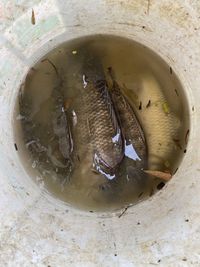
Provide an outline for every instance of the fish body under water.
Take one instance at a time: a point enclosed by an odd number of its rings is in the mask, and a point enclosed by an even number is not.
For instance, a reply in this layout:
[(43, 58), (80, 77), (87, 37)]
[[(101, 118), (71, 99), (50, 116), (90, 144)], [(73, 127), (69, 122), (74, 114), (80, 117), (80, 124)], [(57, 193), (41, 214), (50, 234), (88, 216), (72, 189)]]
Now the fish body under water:
[[(124, 159), (127, 173), (129, 178), (140, 177), (142, 182), (142, 177), (146, 179), (150, 176), (156, 177), (166, 181), (170, 180), (173, 177), (169, 171), (165, 172), (160, 170), (159, 164), (156, 164), (160, 158), (151, 152), (153, 149), (158, 148), (158, 152), (166, 153), (169, 149), (165, 146), (170, 145), (170, 141), (161, 147), (161, 139), (163, 142), (165, 137), (164, 130), (167, 134), (168, 140), (173, 140), (173, 135), (176, 130), (171, 127), (171, 123), (175, 120), (174, 116), (167, 111), (167, 117), (164, 117), (165, 124), (163, 123), (163, 106), (166, 102), (166, 101), (163, 95), (159, 106), (158, 102), (161, 96), (160, 89), (154, 80), (148, 76), (144, 77), (148, 79), (142, 81), (139, 97), (140, 96), (146, 97), (147, 108), (144, 111), (140, 109), (140, 117), (144, 124), (145, 121), (145, 130), (147, 130), (146, 126), (148, 126), (148, 132), (154, 130), (154, 134), (151, 134), (150, 142), (150, 154), (147, 144), (144, 131), (137, 117), (136, 109), (133, 109), (135, 99), (132, 99), (132, 106), (126, 96), (126, 88), (121, 88), (114, 77), (114, 74), (112, 68), (108, 68), (108, 73), (112, 80), (112, 84), (110, 88), (112, 99), (115, 103), (115, 107), (119, 117), (123, 134), (125, 137), (125, 157)], [(148, 117), (148, 124), (144, 117), (148, 111), (152, 115)], [(151, 101), (147, 100), (149, 96), (149, 90), (151, 90)], [(154, 136), (158, 136), (160, 143), (156, 140)], [(181, 124), (177, 122), (177, 128)], [(148, 108), (149, 104), (152, 107)], [(132, 96), (134, 95), (132, 90)], [(159, 123), (161, 124), (159, 128)], [(164, 163), (164, 156), (163, 161)]]
[(88, 52), (87, 58), (84, 52), (86, 59), (83, 63), (81, 70), (77, 77), (79, 81), (76, 85), (78, 88), (79, 95), (75, 100), (71, 108), (72, 120), (72, 134), (74, 142), (74, 151), (80, 162), (89, 155), (91, 159), (91, 168), (93, 167), (96, 171), (102, 174), (109, 179), (113, 179), (115, 171), (122, 160), (124, 155), (124, 146), (122, 134), (117, 117), (115, 113), (105, 79), (103, 70), (100, 63), (97, 59)]
[[(177, 138), (177, 134), (179, 130), (181, 123), (177, 116), (171, 111), (168, 105), (166, 98), (161, 89), (159, 84), (152, 75), (148, 74), (144, 74), (140, 82), (141, 86), (138, 95), (139, 100), (146, 105), (151, 100), (151, 104), (149, 108), (144, 108), (138, 111), (140, 113), (140, 117), (144, 125), (144, 130), (147, 137), (148, 135), (148, 153), (149, 157), (148, 164), (148, 168), (151, 170), (161, 171), (162, 170), (169, 170), (171, 173), (170, 157), (173, 161), (173, 157), (174, 143), (173, 139)], [(169, 162), (165, 162), (167, 158)]]
[(110, 68), (108, 68), (109, 74), (112, 80), (112, 84), (110, 88), (111, 95), (112, 99), (115, 104), (115, 110), (118, 115), (123, 135), (125, 138), (125, 156), (130, 159), (134, 161), (137, 168), (143, 169), (147, 167), (147, 144), (145, 138), (144, 132), (138, 119), (133, 109), (128, 100), (125, 96), (117, 82), (114, 77), (113, 70)]
[(64, 159), (68, 160), (71, 158), (71, 154), (73, 151), (73, 142), (70, 129), (69, 124), (67, 117), (67, 113), (65, 112), (64, 105), (64, 97), (62, 91), (62, 81), (60, 81), (59, 85), (53, 89), (52, 94), (52, 98), (54, 102), (54, 107), (52, 113), (52, 118), (53, 130), (56, 137), (60, 153)]
[[(42, 175), (45, 169), (55, 172), (59, 175), (59, 174), (64, 175), (67, 180), (72, 170), (72, 163), (71, 158), (73, 145), (71, 135), (67, 118), (67, 114), (64, 111), (64, 99), (63, 92), (62, 79), (57, 75), (56, 81), (52, 89), (51, 97), (44, 101), (35, 112), (31, 111), (34, 109), (31, 99), (24, 98), (26, 100), (24, 103), (22, 97), (20, 97), (19, 102), (19, 110), (22, 117), (25, 117), (23, 124), (22, 124), (25, 135), (25, 141), (27, 149), (29, 150), (33, 158), (33, 166), (36, 164), (39, 171)], [(27, 112), (27, 107), (29, 108), (30, 112)], [(32, 121), (36, 121), (33, 125)], [(46, 132), (46, 135), (42, 134), (42, 133)], [(42, 114), (43, 116), (39, 115)]]

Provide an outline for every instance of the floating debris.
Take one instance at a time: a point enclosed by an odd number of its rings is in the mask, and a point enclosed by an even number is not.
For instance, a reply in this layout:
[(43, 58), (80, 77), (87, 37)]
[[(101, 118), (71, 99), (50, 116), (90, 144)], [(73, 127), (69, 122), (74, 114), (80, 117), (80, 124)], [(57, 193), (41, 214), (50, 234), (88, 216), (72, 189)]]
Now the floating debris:
[(149, 100), (146, 106), (146, 108), (149, 108), (151, 104), (151, 100)]
[(179, 96), (177, 89), (174, 90), (177, 96)]
[(190, 130), (188, 129), (185, 136), (185, 143), (187, 146), (189, 134)]
[(154, 176), (163, 180), (168, 181), (172, 178), (172, 175), (170, 173), (166, 172), (157, 171), (151, 170), (144, 170), (144, 172), (152, 176)]
[(169, 106), (167, 102), (164, 102), (162, 105), (163, 111), (167, 114), (171, 113), (170, 112)]
[(164, 184), (166, 183), (162, 182), (157, 185), (157, 189), (160, 190), (166, 185)]
[(144, 193), (145, 192), (141, 192), (138, 196), (139, 199)]
[(36, 168), (38, 162), (37, 161), (33, 161), (32, 166), (32, 168)]
[(31, 22), (34, 26), (36, 24), (35, 13), (33, 9), (32, 10)]
[(123, 211), (118, 217), (119, 218), (120, 218), (124, 215), (127, 210), (129, 206), (128, 206), (126, 207), (125, 207)]
[(16, 142), (14, 145), (16, 151), (18, 151), (18, 148)]

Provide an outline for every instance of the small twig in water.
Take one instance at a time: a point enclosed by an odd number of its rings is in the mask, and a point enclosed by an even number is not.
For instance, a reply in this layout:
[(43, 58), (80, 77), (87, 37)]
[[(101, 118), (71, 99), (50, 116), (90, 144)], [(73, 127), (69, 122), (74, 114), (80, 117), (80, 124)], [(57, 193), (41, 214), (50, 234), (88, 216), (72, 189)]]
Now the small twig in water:
[(129, 208), (133, 205), (131, 204), (127, 206), (126, 206), (122, 212), (118, 217), (119, 218), (120, 218), (124, 215), (128, 208)]
[(16, 142), (14, 145), (16, 151), (18, 151), (18, 148)]
[(34, 10), (32, 9), (31, 22), (34, 26), (36, 23)]
[(178, 97), (179, 95), (177, 89), (174, 89), (175, 92)]
[(121, 218), (127, 210), (128, 208), (129, 207), (125, 207), (123, 211), (118, 217), (119, 218)]

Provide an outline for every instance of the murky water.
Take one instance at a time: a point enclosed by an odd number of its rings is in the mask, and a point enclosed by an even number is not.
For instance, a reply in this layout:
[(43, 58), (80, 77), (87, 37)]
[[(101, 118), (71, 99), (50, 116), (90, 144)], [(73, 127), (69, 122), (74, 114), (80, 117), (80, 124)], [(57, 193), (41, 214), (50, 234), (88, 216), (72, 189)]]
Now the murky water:
[[(15, 122), (15, 135), (19, 154), (26, 170), (37, 183), (47, 189), (49, 193), (71, 205), (88, 210), (110, 210), (123, 207), (137, 202), (147, 198), (163, 187), (168, 176), (161, 179), (152, 175), (148, 175), (144, 170), (175, 174), (185, 152), (189, 134), (189, 127), (188, 110), (181, 85), (174, 72), (163, 60), (145, 46), (127, 39), (111, 36), (92, 36), (85, 38), (77, 39), (66, 43), (47, 54), (29, 72), (24, 82), (21, 86), (14, 116)], [(111, 68), (114, 74), (114, 79), (138, 120), (146, 140), (147, 162), (134, 160), (139, 156), (127, 144), (121, 161), (120, 154), (120, 124), (113, 140), (115, 146), (118, 141), (118, 150), (112, 150), (112, 144), (108, 145), (109, 134), (112, 126), (109, 122), (110, 116), (107, 117), (107, 110), (102, 111), (102, 104), (105, 109), (105, 102), (100, 102), (92, 87), (87, 96), (87, 102), (83, 90), (87, 84), (87, 77), (83, 75), (86, 68), (102, 80), (106, 81), (109, 93), (113, 83), (107, 68)], [(98, 154), (110, 167), (113, 163), (117, 166), (113, 172), (97, 168), (94, 164), (94, 157)], [(111, 94), (107, 99), (112, 110), (116, 111), (116, 107)], [(88, 61), (88, 55), (92, 55), (93, 61)], [(128, 132), (130, 128), (122, 131)], [(99, 62), (101, 70), (97, 66)]]

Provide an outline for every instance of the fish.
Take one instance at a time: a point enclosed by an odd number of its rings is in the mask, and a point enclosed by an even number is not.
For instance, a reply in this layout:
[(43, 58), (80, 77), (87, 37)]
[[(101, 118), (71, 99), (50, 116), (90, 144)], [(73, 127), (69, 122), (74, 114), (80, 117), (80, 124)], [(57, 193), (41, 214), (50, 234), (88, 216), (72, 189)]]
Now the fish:
[(120, 125), (113, 106), (102, 66), (100, 61), (93, 52), (89, 50), (85, 47), (84, 49), (78, 51), (79, 56), (83, 52), (81, 66), (76, 67), (78, 70), (76, 75), (72, 75), (75, 80), (74, 85), (79, 93), (70, 109), (71, 109), (72, 125), (72, 134), (74, 142), (74, 150), (80, 162), (86, 157), (90, 157), (91, 166), (108, 179), (113, 179), (115, 175), (115, 171), (124, 157), (124, 142)]
[(166, 98), (162, 90), (161, 89), (161, 85), (159, 84), (151, 73), (144, 73), (139, 82), (140, 86), (140, 90), (138, 92), (138, 100), (146, 104), (151, 100), (151, 106), (138, 111), (140, 117), (143, 122), (143, 128), (148, 139), (148, 169), (153, 171), (168, 171), (172, 172), (170, 162), (166, 162), (166, 158), (167, 159), (173, 158), (171, 154), (174, 148), (174, 142), (173, 140), (177, 138), (177, 134), (180, 128), (181, 124), (180, 119), (176, 115), (170, 108)]
[(65, 111), (64, 104), (64, 96), (62, 90), (63, 86), (62, 81), (61, 79), (59, 83), (56, 87), (54, 87), (52, 92), (53, 106), (52, 117), (53, 131), (57, 139), (59, 150), (62, 156), (65, 160), (70, 160), (71, 155), (73, 151), (73, 140), (72, 138), (70, 126), (68, 121), (67, 114)]
[(58, 72), (56, 81), (51, 93), (51, 103), (50, 107), (51, 125), (51, 133), (52, 137), (49, 139), (47, 147), (46, 155), (45, 155), (47, 159), (48, 169), (52, 169), (56, 172), (56, 176), (60, 179), (62, 186), (70, 182), (70, 177), (74, 170), (74, 166), (72, 157), (73, 153), (73, 141), (71, 133), (70, 125), (67, 112), (66, 112), (64, 107), (65, 103), (63, 81), (61, 76)]
[(34, 162), (38, 162), (37, 170), (42, 173), (44, 168), (55, 172), (59, 175), (61, 172), (65, 177), (68, 177), (72, 171), (73, 167), (71, 156), (73, 151), (73, 143), (66, 112), (64, 110), (63, 80), (58, 72), (51, 90), (51, 95), (35, 109), (33, 107), (35, 103), (33, 102), (31, 98), (27, 98), (25, 92), (20, 92), (19, 99), (19, 111), (23, 118), (22, 125), (26, 147), (30, 153), (31, 157)]
[[(165, 97), (161, 90), (159, 85), (153, 76), (145, 73), (138, 84), (139, 88), (137, 94), (132, 90), (129, 89), (124, 86), (119, 88), (119, 86), (116, 82), (112, 69), (109, 69), (108, 72), (112, 79), (113, 83), (111, 90), (112, 97), (119, 103), (121, 103), (120, 110), (125, 112), (127, 106), (129, 111), (136, 105), (140, 108), (141, 103), (145, 103), (145, 108), (139, 109), (134, 108), (136, 119), (138, 115), (143, 123), (141, 129), (141, 123), (138, 129), (144, 142), (143, 149), (137, 149), (137, 144), (135, 144), (136, 150), (138, 153), (139, 157), (146, 158), (146, 160), (148, 155), (148, 162), (147, 159), (145, 164), (141, 163), (143, 173), (139, 173), (146, 179), (151, 179), (151, 176), (166, 181), (170, 180), (172, 177), (171, 170), (165, 166), (165, 159), (168, 158), (172, 146), (174, 146), (173, 141), (180, 126), (180, 122), (173, 112), (171, 112)], [(129, 177), (137, 176), (138, 168), (137, 170), (138, 164), (130, 164), (129, 160), (125, 159), (127, 167), (127, 172)], [(126, 122), (126, 117), (128, 113), (123, 113), (124, 115), (121, 120), (123, 124)], [(126, 131), (126, 139), (130, 137), (130, 132)], [(148, 142), (144, 137), (148, 135)], [(126, 95), (130, 96), (127, 102)], [(138, 126), (139, 121), (135, 124)], [(130, 103), (128, 107), (126, 103)], [(124, 104), (124, 110), (123, 107), (123, 102)]]
[(135, 167), (139, 169), (147, 168), (147, 157), (148, 153), (147, 144), (144, 132), (140, 123), (132, 107), (127, 98), (124, 94), (116, 80), (112, 68), (108, 68), (108, 73), (112, 81), (112, 84), (109, 89), (110, 89), (111, 97), (114, 104), (115, 102), (115, 109), (119, 119), (122, 132), (125, 138), (125, 156), (130, 159), (132, 159), (135, 163)]
[[(121, 131), (122, 137), (124, 140), (124, 156), (120, 163), (118, 169), (116, 170), (114, 179), (110, 179), (109, 181), (102, 181), (98, 184), (100, 192), (101, 192), (100, 196), (107, 201), (111, 203), (117, 202), (122, 196), (127, 195), (124, 199), (125, 202), (134, 195), (138, 195), (148, 183), (148, 174), (142, 171), (147, 168), (147, 146), (146, 142), (145, 135), (139, 121), (136, 116), (133, 109), (128, 100), (122, 91), (116, 80), (114, 76), (113, 70), (109, 68), (108, 72), (109, 76), (107, 79), (108, 88), (113, 106), (114, 111), (118, 120)], [(111, 78), (111, 83), (108, 82)]]

